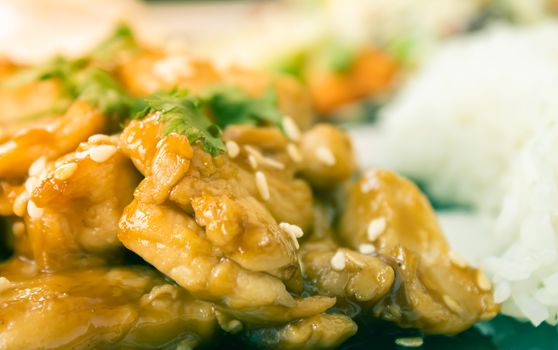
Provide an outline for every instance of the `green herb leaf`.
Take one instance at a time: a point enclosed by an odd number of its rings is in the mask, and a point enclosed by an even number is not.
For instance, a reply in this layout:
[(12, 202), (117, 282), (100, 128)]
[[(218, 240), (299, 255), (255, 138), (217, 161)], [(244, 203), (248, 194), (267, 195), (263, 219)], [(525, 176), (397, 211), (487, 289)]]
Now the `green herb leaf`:
[(147, 105), (139, 112), (133, 118), (142, 118), (151, 113), (158, 112), (160, 113), (159, 121), (164, 125), (163, 131), (165, 135), (172, 133), (178, 133), (187, 136), (190, 143), (200, 142), (204, 150), (214, 156), (225, 150), (225, 147), (221, 137), (222, 133), (221, 128), (217, 125), (211, 122), (204, 112), (202, 101), (189, 95), (186, 91), (173, 90), (169, 92), (161, 92), (154, 94), (146, 99)]
[(117, 125), (121, 124), (124, 119), (129, 118), (135, 109), (139, 102), (127, 94), (120, 84), (108, 73), (98, 68), (90, 68), (79, 73), (73, 76), (72, 82), (73, 88), (73, 95), (77, 98), (85, 99), (89, 104), (96, 108), (104, 114), (109, 116)]
[(102, 65), (108, 64), (113, 61), (114, 57), (123, 52), (130, 52), (138, 49), (138, 45), (132, 30), (128, 25), (123, 23), (118, 26), (110, 37), (104, 41), (91, 51), (88, 56), (90, 60)]
[(59, 79), (64, 88), (68, 88), (68, 82), (74, 74), (85, 66), (85, 61), (81, 60), (70, 61), (62, 57), (57, 57), (47, 62), (33, 67), (23, 69), (10, 77), (2, 83), (2, 86), (8, 88), (14, 88), (37, 81), (53, 79)]
[(277, 97), (274, 89), (270, 88), (260, 97), (252, 97), (239, 88), (228, 86), (214, 86), (202, 95), (220, 127), (224, 128), (229, 125), (234, 124), (263, 125), (274, 125), (280, 127), (283, 117), (277, 106)]

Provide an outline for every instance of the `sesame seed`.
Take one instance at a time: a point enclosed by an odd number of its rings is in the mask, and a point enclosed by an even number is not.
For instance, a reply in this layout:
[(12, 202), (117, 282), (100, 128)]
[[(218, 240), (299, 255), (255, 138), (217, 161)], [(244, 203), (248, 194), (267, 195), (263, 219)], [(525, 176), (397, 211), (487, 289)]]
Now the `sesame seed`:
[(39, 182), (39, 179), (36, 177), (29, 177), (25, 182), (25, 186), (24, 184), (25, 189), (28, 193), (32, 193), (33, 191), (37, 186)]
[(285, 165), (279, 161), (276, 160), (272, 158), (266, 157), (265, 157), (262, 159), (265, 164), (280, 170), (285, 169)]
[(248, 161), (251, 168), (255, 170), (256, 169), (258, 168), (258, 163), (257, 158), (250, 154), (248, 157)]
[(370, 244), (361, 244), (358, 249), (360, 253), (365, 254), (373, 254), (376, 250), (374, 245)]
[(386, 227), (386, 220), (383, 216), (379, 218), (375, 219), (370, 222), (367, 229), (367, 233), (368, 239), (372, 242), (376, 241), (379, 236), (385, 231)]
[(49, 173), (47, 169), (45, 169), (40, 173), (39, 177), (39, 181), (44, 181), (47, 177)]
[(266, 157), (257, 149), (254, 147), (249, 145), (245, 145), (244, 148), (249, 153), (248, 160), (252, 168), (255, 169), (257, 168), (260, 162), (267, 165), (277, 169), (284, 169), (286, 165), (272, 158)]
[(449, 258), (452, 263), (457, 266), (461, 268), (464, 268), (468, 266), (468, 264), (466, 260), (458, 253), (456, 251), (450, 250), (448, 253)]
[(12, 226), (12, 232), (15, 237), (20, 237), (24, 235), (25, 233), (25, 226), (23, 222), (17, 221), (19, 222), (15, 222)]
[(492, 289), (492, 284), (490, 280), (484, 272), (480, 270), (479, 269), (477, 273), (476, 280), (477, 284), (481, 290), (486, 291), (488, 291)]
[(107, 160), (113, 155), (115, 154), (116, 150), (117, 150), (115, 146), (111, 145), (100, 145), (90, 149), (89, 153), (92, 160), (98, 163), (101, 163)]
[(290, 236), (294, 244), (296, 249), (299, 249), (300, 245), (299, 246), (298, 238), (301, 238), (303, 235), (303, 231), (299, 226), (282, 222), (282, 223), (279, 224), (279, 227)]
[(88, 138), (88, 142), (93, 143), (101, 142), (106, 141), (109, 139), (110, 139), (109, 136), (101, 134), (95, 134), (93, 135), (92, 135)]
[(332, 257), (330, 261), (330, 264), (333, 269), (337, 271), (341, 271), (344, 270), (345, 266), (346, 266), (345, 255), (343, 251), (339, 250), (337, 250), (337, 251)]
[(285, 231), (292, 234), (294, 237), (299, 238), (303, 237), (304, 234), (303, 230), (297, 225), (283, 222), (279, 224), (280, 228)]
[(27, 211), (28, 215), (32, 218), (39, 218), (43, 215), (44, 211), (44, 209), (40, 208), (31, 200), (29, 200), (27, 204)]
[(266, 201), (270, 199), (270, 194), (268, 185), (267, 180), (264, 173), (258, 170), (255, 174), (256, 183), (257, 189), (262, 199)]
[(243, 327), (241, 322), (238, 320), (234, 319), (227, 323), (227, 331), (230, 333), (236, 333), (242, 330)]
[(293, 141), (299, 141), (301, 137), (301, 133), (296, 123), (292, 118), (288, 116), (284, 116), (283, 118), (282, 125), (285, 132), (288, 138)]
[(6, 278), (4, 277), (0, 277), (0, 292), (1, 292), (8, 289), (12, 287), (12, 283)]
[(331, 166), (335, 165), (336, 164), (336, 160), (334, 155), (331, 150), (327, 147), (325, 146), (321, 146), (316, 149), (315, 154), (319, 161), (326, 165)]
[(419, 337), (410, 337), (406, 338), (398, 338), (395, 340), (395, 344), (399, 346), (408, 347), (419, 347), (423, 345), (423, 338)]
[(259, 160), (263, 158), (263, 156), (261, 152), (257, 149), (254, 147), (250, 145), (245, 145), (244, 148), (249, 154), (254, 156), (255, 158)]
[(65, 180), (69, 178), (74, 174), (78, 167), (79, 166), (75, 163), (71, 162), (72, 163), (65, 164), (57, 168), (54, 173), (54, 178), (58, 180)]
[(235, 158), (239, 155), (240, 151), (240, 147), (239, 146), (235, 141), (230, 140), (228, 141), (227, 141), (225, 145), (227, 150), (228, 156), (231, 158)]
[(39, 176), (41, 172), (45, 169), (47, 161), (46, 157), (42, 156), (36, 160), (32, 163), (29, 169), (29, 175), (32, 176)]
[(12, 151), (17, 147), (17, 143), (13, 141), (8, 141), (8, 142), (1, 144), (0, 145), (0, 153), (3, 153)]
[(12, 208), (15, 215), (22, 217), (24, 216), (27, 209), (28, 194), (24, 192), (24, 193), (20, 194), (15, 200)]
[(462, 310), (458, 303), (453, 299), (447, 295), (444, 295), (443, 298), (444, 303), (447, 305), (450, 310), (456, 313), (461, 313), (462, 311)]
[(287, 152), (290, 157), (294, 162), (298, 163), (302, 162), (303, 158), (301, 153), (300, 152), (300, 151), (296, 145), (292, 143), (289, 143), (287, 146)]
[(371, 191), (379, 189), (380, 185), (380, 183), (374, 172), (369, 172), (365, 177), (365, 181), (361, 183), (361, 190), (363, 193), (367, 193)]

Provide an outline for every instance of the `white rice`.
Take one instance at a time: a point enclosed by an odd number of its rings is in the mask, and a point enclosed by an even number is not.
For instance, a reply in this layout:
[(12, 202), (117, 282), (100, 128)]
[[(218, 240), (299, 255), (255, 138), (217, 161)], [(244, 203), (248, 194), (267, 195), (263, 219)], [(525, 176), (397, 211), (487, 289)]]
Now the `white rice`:
[(363, 152), (361, 159), (368, 165), (380, 165), (394, 168), (418, 180), (425, 182), (432, 193), (437, 199), (478, 207), (493, 207), (503, 191), (499, 180), (507, 170), (511, 160), (533, 133), (536, 126), (535, 121), (558, 116), (558, 55), (558, 25), (549, 23), (529, 29), (515, 29), (507, 27), (499, 27), (482, 34), (453, 41), (438, 51), (415, 76), (381, 115), (383, 122), (380, 132), (382, 139), (377, 147), (381, 147), (382, 152)]
[(528, 28), (497, 27), (471, 37), (460, 39), (446, 45), (422, 68), (381, 116), (382, 125), (371, 133), (376, 137), (373, 145), (364, 140), (373, 138), (368, 131), (355, 133), (357, 152), (366, 165), (392, 168), (424, 183), (435, 199), (468, 205), (472, 210), (466, 213), (440, 213), (440, 218), (453, 248), (474, 264), (485, 268), (495, 287), (495, 298), (503, 303), (503, 312), (518, 318), (527, 319), (536, 325), (544, 321), (558, 324), (558, 158), (554, 155), (558, 149), (558, 39), (558, 23), (546, 23)]

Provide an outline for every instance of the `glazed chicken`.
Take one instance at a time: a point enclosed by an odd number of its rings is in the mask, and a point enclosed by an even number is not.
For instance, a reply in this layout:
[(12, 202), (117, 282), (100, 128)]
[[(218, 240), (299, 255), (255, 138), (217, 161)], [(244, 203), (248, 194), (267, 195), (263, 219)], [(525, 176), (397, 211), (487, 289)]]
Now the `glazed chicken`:
[(215, 309), (211, 304), (193, 299), (179, 287), (166, 281), (155, 271), (146, 267), (123, 267), (119, 268), (98, 268), (73, 271), (48, 275), (17, 277), (7, 274), (10, 279), (2, 278), (0, 300), (0, 348), (5, 349), (50, 349), (54, 348), (77, 349), (110, 348), (119, 349), (190, 348), (209, 343), (218, 329)]
[[(207, 61), (138, 45), (124, 29), (120, 34), (80, 61), (64, 63), (65, 70), (30, 81), (28, 87), (0, 91), (0, 180), (1, 252), (6, 260), (0, 264), (0, 349), (188, 349), (219, 344), (221, 334), (228, 332), (248, 346), (270, 349), (333, 349), (356, 333), (361, 320), (381, 319), (428, 333), (455, 334), (498, 313), (490, 282), (482, 272), (471, 267), (450, 250), (426, 198), (410, 182), (390, 172), (378, 170), (360, 177), (349, 137), (339, 126), (315, 123), (308, 92), (295, 80), (237, 68), (219, 69)], [(43, 110), (46, 105), (63, 106), (63, 112), (41, 114), (29, 120), (14, 116)], [(0, 67), (0, 76), (17, 77), (18, 66)]]
[(490, 281), (482, 272), (470, 266), (450, 250), (436, 221), (435, 214), (424, 196), (414, 184), (388, 171), (377, 170), (370, 172), (350, 188), (345, 210), (339, 225), (340, 236), (347, 245), (356, 249), (372, 244), (378, 255), (386, 257), (393, 265), (402, 280), (402, 284), (374, 306), (373, 312), (375, 316), (396, 322), (403, 326), (410, 326), (422, 329), (427, 332), (449, 334), (457, 333), (469, 327), (479, 319), (489, 319), (495, 316), (498, 310), (492, 298)]
[(27, 190), (16, 199), (26, 209), (23, 213), (35, 260), (41, 270), (54, 271), (72, 268), (93, 266), (116, 261), (123, 251), (121, 242), (117, 239), (118, 222), (124, 207), (131, 201), (134, 190), (139, 181), (139, 175), (130, 162), (119, 149), (118, 139), (102, 135), (93, 135), (88, 142), (81, 143), (75, 151), (60, 158), (52, 164), (47, 164), (38, 176), (30, 176), (25, 183)]
[(35, 122), (12, 131), (8, 139), (0, 145), (0, 179), (21, 179), (26, 175), (33, 162), (42, 157), (48, 160), (54, 160), (59, 157), (74, 150), (80, 143), (92, 135), (104, 132), (107, 124), (106, 116), (90, 106), (87, 102), (77, 100), (64, 115)]
[[(284, 322), (324, 311), (335, 303), (334, 299), (323, 297), (296, 299), (287, 290), (302, 291), (302, 278), (296, 252), (298, 245), (296, 238), (280, 227), (273, 214), (281, 221), (281, 215), (290, 212), (289, 208), (298, 209), (298, 214), (291, 218), (296, 226), (309, 227), (312, 219), (310, 189), (303, 181), (294, 179), (288, 165), (277, 160), (286, 158), (285, 150), (274, 156), (261, 154), (255, 143), (232, 159), (225, 155), (213, 157), (196, 147), (192, 147), (184, 136), (174, 134), (162, 138), (161, 127), (152, 116), (142, 121), (131, 123), (122, 134), (123, 148), (146, 177), (138, 187), (134, 201), (126, 209), (120, 224), (119, 237), (124, 244), (195, 295), (222, 304), (242, 319)], [(260, 159), (257, 172), (253, 170), (248, 159), (256, 153)], [(298, 189), (286, 193), (283, 188)]]

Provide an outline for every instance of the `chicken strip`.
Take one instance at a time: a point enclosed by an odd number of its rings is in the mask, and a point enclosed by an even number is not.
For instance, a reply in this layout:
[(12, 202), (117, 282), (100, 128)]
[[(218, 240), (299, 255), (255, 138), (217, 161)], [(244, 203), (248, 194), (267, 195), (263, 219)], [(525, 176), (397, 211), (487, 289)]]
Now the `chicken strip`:
[(145, 96), (161, 90), (168, 90), (174, 88), (186, 89), (195, 95), (202, 94), (209, 88), (219, 85), (239, 88), (250, 96), (255, 97), (261, 96), (270, 88), (274, 89), (277, 97), (277, 107), (284, 114), (294, 119), (300, 128), (305, 129), (309, 127), (313, 117), (310, 97), (306, 90), (294, 79), (284, 76), (272, 76), (268, 74), (237, 68), (219, 70), (208, 61), (197, 59), (186, 53), (168, 53), (161, 51), (145, 50), (126, 61), (119, 70), (120, 79), (127, 90), (135, 96)]
[(263, 349), (304, 350), (335, 349), (347, 339), (355, 334), (357, 330), (357, 326), (353, 320), (347, 316), (336, 314), (320, 314), (292, 322), (280, 328), (262, 329), (248, 332), (247, 336), (249, 343)]
[(145, 96), (160, 90), (167, 90), (176, 87), (186, 88), (194, 92), (196, 92), (209, 85), (217, 83), (220, 79), (220, 75), (213, 65), (207, 61), (192, 58), (189, 54), (174, 54), (153, 50), (144, 50), (128, 59), (119, 69), (118, 74), (122, 83), (128, 91), (137, 96)]
[(106, 117), (83, 100), (77, 100), (63, 116), (38, 121), (15, 131), (11, 136), (0, 145), (0, 179), (14, 179), (23, 178), (27, 173), (31, 164), (39, 158), (44, 157), (48, 160), (53, 160), (64, 154), (73, 151), (80, 142), (84, 141), (91, 135), (104, 131), (107, 123)]
[[(302, 181), (293, 178), (293, 170), (277, 159), (287, 159), (286, 150), (275, 159), (253, 144), (232, 157), (223, 154), (213, 157), (196, 146), (192, 147), (184, 135), (174, 134), (164, 137), (155, 115), (142, 120), (131, 122), (121, 136), (124, 151), (146, 177), (138, 187), (134, 201), (126, 209), (120, 223), (119, 237), (126, 247), (134, 251), (196, 296), (215, 302), (245, 321), (284, 322), (322, 312), (334, 304), (335, 300), (327, 297), (293, 298), (287, 290), (302, 291), (302, 280), (296, 252), (298, 243), (295, 237), (279, 225), (272, 213), (287, 213), (272, 206), (292, 206), (295, 201), (302, 201), (301, 211), (295, 215), (297, 223), (307, 227), (312, 221), (312, 198), (310, 190)], [(248, 160), (250, 156), (260, 160), (257, 173), (263, 174), (267, 191), (263, 191)], [(297, 191), (283, 192), (275, 184), (284, 182), (287, 189), (290, 183)]]
[(356, 168), (355, 158), (349, 136), (342, 130), (332, 125), (326, 124), (317, 124), (303, 134), (300, 144), (301, 154), (304, 160), (302, 174), (314, 187), (323, 188), (333, 187), (344, 181), (349, 179), (354, 173)]
[(354, 249), (367, 245), (373, 245), (377, 254), (391, 261), (402, 283), (395, 285), (391, 293), (376, 304), (373, 310), (374, 316), (395, 322), (404, 327), (415, 327), (429, 333), (454, 334), (466, 329), (479, 320), (489, 319), (495, 316), (499, 307), (493, 302), (491, 285), (481, 271), (469, 266), (451, 252), (438, 224), (433, 210), (426, 199), (414, 184), (388, 171), (377, 170), (368, 173), (350, 189), (347, 204), (339, 225), (339, 231), (344, 242)]
[[(90, 137), (90, 142), (83, 143), (73, 152), (48, 165), (37, 177), (29, 177), (26, 182), (26, 191), (20, 197), (28, 196), (27, 210), (23, 214), (35, 259), (42, 270), (54, 271), (82, 266), (90, 266), (117, 260), (123, 248), (117, 237), (118, 221), (125, 206), (131, 202), (134, 189), (139, 182), (139, 175), (131, 163), (119, 150), (118, 139), (100, 135)], [(20, 201), (25, 209), (24, 199)]]
[(35, 81), (15, 87), (10, 87), (0, 86), (0, 122), (1, 128), (9, 128), (15, 124), (19, 124), (32, 121), (37, 118), (54, 113), (60, 105), (60, 99), (62, 90), (61, 85), (58, 81), (53, 80)]
[(341, 248), (331, 240), (324, 239), (304, 243), (301, 250), (301, 259), (304, 269), (304, 274), (313, 285), (317, 288), (321, 295), (334, 296), (339, 300), (346, 299), (356, 302), (365, 307), (370, 307), (389, 292), (395, 280), (395, 274), (392, 268), (377, 257), (365, 254), (346, 248)]
[(149, 267), (118, 267), (114, 268), (96, 268), (46, 275), (10, 275), (10, 279), (0, 278), (0, 349), (90, 349), (94, 348), (113, 349), (193, 348), (208, 342), (214, 338), (218, 327), (214, 308), (211, 304), (193, 299), (181, 288), (168, 282)]

